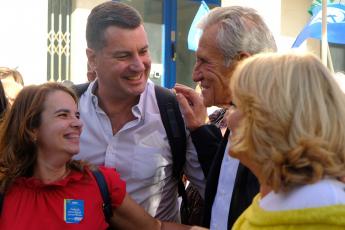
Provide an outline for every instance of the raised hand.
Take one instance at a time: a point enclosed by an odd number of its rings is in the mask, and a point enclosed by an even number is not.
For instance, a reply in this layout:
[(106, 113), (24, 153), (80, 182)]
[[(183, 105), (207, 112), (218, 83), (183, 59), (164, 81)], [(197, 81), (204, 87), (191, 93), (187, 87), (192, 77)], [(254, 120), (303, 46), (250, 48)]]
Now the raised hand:
[(196, 92), (195, 91), (195, 90), (187, 86), (180, 84), (177, 83), (174, 88), (175, 92), (176, 92), (176, 96), (181, 108), (183, 116), (184, 116), (186, 125), (189, 130), (192, 131), (205, 124), (205, 123), (207, 116), (207, 111), (205, 105), (204, 107), (202, 96)]

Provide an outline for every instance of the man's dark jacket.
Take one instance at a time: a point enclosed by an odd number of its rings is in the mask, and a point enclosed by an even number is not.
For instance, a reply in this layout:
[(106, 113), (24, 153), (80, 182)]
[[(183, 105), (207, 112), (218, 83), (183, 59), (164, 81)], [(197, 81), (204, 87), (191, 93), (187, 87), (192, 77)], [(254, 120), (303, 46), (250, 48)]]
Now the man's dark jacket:
[[(198, 153), (199, 160), (202, 166), (205, 175), (207, 175), (207, 179), (205, 193), (204, 211), (203, 220), (203, 226), (209, 228), (211, 219), (212, 207), (217, 191), (219, 176), (223, 158), (225, 153), (225, 149), (228, 141), (229, 131), (228, 129), (223, 138), (219, 128), (213, 125), (205, 125), (191, 132), (192, 139)], [(251, 172), (250, 170), (240, 163), (238, 168), (233, 191), (228, 218), (228, 229), (230, 229), (234, 223), (244, 210), (251, 204), (254, 197), (259, 191), (259, 184), (257, 179)], [(214, 154), (213, 160), (210, 160), (210, 154)]]

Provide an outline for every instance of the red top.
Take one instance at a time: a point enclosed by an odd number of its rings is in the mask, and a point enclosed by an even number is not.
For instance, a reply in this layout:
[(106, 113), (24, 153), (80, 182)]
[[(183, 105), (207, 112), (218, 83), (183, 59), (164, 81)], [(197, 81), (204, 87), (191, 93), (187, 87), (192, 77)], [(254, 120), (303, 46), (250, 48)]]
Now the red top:
[[(73, 171), (65, 178), (59, 181), (48, 184), (43, 184), (41, 180), (34, 178), (18, 178), (10, 188), (8, 192), (5, 196), (0, 218), (0, 230), (15, 230), (24, 229), (28, 230), (35, 229), (81, 229), (85, 230), (106, 229), (108, 225), (105, 220), (104, 214), (102, 208), (103, 201), (97, 183), (89, 169), (86, 168), (86, 171), (83, 175), (81, 172)], [(106, 180), (111, 198), (113, 208), (120, 206), (124, 199), (126, 191), (125, 187), (125, 182), (121, 180), (119, 174), (112, 169), (100, 167), (100, 170), (103, 174)], [(79, 207), (75, 208), (78, 210), (83, 207), (84, 212), (79, 223), (66, 223), (65, 218), (65, 199), (69, 199), (78, 200)], [(73, 212), (74, 207), (69, 206), (69, 210)]]

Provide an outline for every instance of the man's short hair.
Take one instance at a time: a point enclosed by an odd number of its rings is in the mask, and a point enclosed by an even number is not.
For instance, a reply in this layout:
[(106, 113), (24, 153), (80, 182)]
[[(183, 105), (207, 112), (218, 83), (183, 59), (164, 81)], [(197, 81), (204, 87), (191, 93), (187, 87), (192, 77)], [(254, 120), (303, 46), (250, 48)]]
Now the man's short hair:
[(130, 6), (119, 2), (109, 1), (96, 6), (92, 10), (87, 20), (86, 33), (87, 46), (92, 49), (99, 50), (103, 48), (106, 44), (104, 35), (104, 31), (110, 26), (115, 26), (120, 28), (129, 29), (134, 29), (138, 27), (143, 24), (143, 20), (140, 14), (137, 10)]

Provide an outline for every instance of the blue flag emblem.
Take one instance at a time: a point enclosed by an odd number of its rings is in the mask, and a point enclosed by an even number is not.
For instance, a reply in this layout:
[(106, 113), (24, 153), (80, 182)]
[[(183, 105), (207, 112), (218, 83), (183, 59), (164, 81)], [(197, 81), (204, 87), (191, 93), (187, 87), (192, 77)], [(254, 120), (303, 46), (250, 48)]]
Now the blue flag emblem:
[[(345, 44), (345, 5), (341, 4), (327, 4), (327, 28), (328, 42), (333, 43), (341, 44)], [(305, 39), (309, 38), (313, 38), (321, 40), (322, 28), (322, 6), (316, 6), (313, 10), (313, 16), (308, 24), (304, 28), (297, 37), (295, 41), (292, 46), (292, 48), (298, 47), (302, 44)]]
[(194, 18), (188, 34), (188, 49), (194, 51), (198, 50), (197, 49), (200, 37), (201, 37), (202, 31), (201, 29), (197, 27), (199, 22), (200, 22), (203, 17), (208, 14), (209, 10), (210, 11), (207, 5), (204, 1), (201, 1), (201, 4), (199, 8), (195, 17)]

